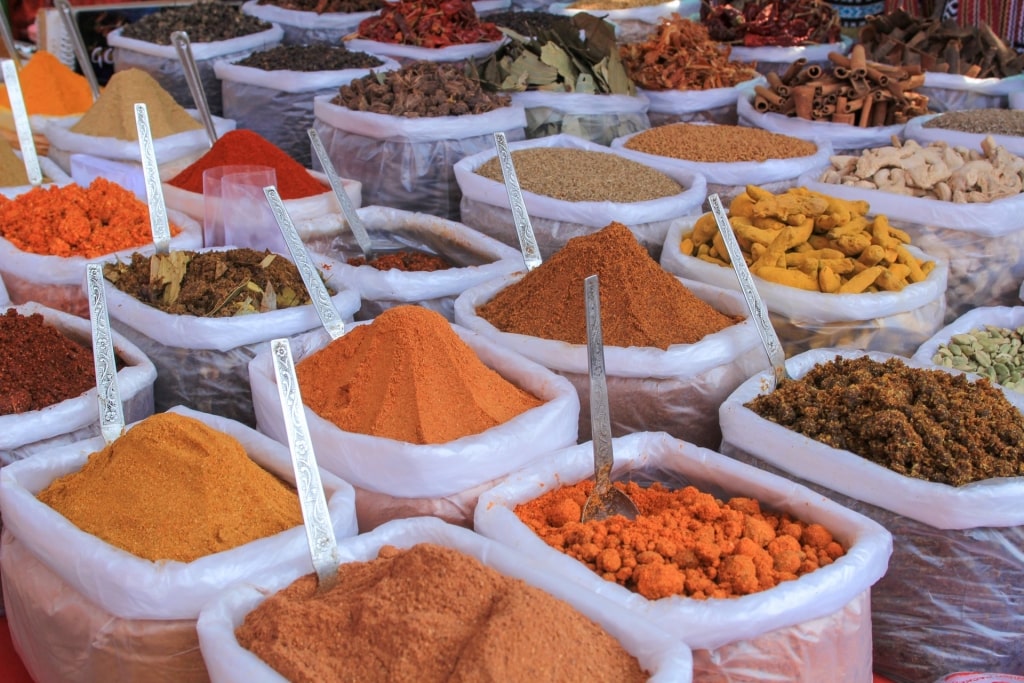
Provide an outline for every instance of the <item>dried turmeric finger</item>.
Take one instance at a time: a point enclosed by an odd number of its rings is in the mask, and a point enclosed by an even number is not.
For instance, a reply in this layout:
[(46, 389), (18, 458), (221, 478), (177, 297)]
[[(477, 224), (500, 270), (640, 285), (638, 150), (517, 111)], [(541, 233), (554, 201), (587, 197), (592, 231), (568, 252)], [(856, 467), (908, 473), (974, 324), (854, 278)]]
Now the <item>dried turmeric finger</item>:
[(720, 232), (717, 232), (713, 238), (714, 247), (711, 251), (717, 253), (717, 256), (731, 266), (731, 260), (729, 256), (728, 251), (723, 238)]
[(900, 291), (909, 285), (906, 276), (910, 270), (903, 264), (894, 264), (879, 275), (875, 282), (879, 289), (885, 291)]
[(837, 239), (845, 235), (855, 235), (863, 232), (872, 224), (867, 218), (862, 216), (855, 216), (844, 223), (833, 228), (827, 232), (828, 238)]
[(861, 293), (865, 291), (871, 286), (881, 273), (885, 272), (885, 267), (881, 266), (872, 266), (857, 274), (842, 284), (837, 293)]
[(787, 223), (773, 217), (763, 216), (758, 216), (751, 219), (750, 218), (752, 225), (762, 229), (775, 231), (777, 232), (791, 226)]
[(778, 231), (755, 226), (746, 217), (737, 217), (735, 218), (730, 218), (730, 222), (736, 235), (750, 240), (752, 242), (761, 244), (766, 246), (772, 242), (777, 237)]
[(848, 256), (857, 256), (871, 245), (871, 236), (864, 232), (853, 235), (843, 235), (834, 241), (834, 247)]
[(741, 193), (734, 198), (729, 207), (729, 216), (734, 217), (742, 216), (745, 217), (752, 217), (756, 202), (749, 194)]
[(857, 260), (863, 263), (867, 266), (873, 266), (884, 260), (886, 253), (886, 249), (877, 244), (871, 244), (862, 251)]
[(827, 293), (837, 293), (842, 283), (840, 277), (829, 266), (823, 266), (818, 272), (818, 282), (820, 291)]
[(885, 215), (877, 215), (872, 223), (871, 228), (872, 239), (874, 244), (886, 248), (893, 248), (900, 243), (890, 232), (890, 226)]
[(780, 284), (797, 288), (809, 291), (820, 291), (817, 277), (812, 276), (798, 270), (793, 270), (782, 267), (766, 266), (758, 266), (756, 263), (752, 268), (752, 272), (763, 279)]
[(685, 237), (682, 241), (680, 245), (680, 250), (683, 255), (690, 256), (694, 255), (694, 243), (691, 237)]
[(921, 282), (925, 280), (927, 276), (923, 271), (918, 261), (904, 246), (900, 245), (895, 248), (897, 253), (897, 263), (904, 264), (910, 268), (910, 274), (906, 277), (911, 283)]
[(713, 213), (705, 213), (695, 223), (691, 236), (695, 244), (705, 244), (711, 241), (713, 237), (719, 231)]
[(748, 184), (746, 187), (746, 194), (756, 202), (774, 199), (775, 195), (770, 192), (752, 184)]
[(708, 252), (703, 254), (698, 254), (697, 258), (701, 260), (717, 265), (726, 267), (730, 267), (730, 264), (726, 263), (722, 259), (711, 256)]

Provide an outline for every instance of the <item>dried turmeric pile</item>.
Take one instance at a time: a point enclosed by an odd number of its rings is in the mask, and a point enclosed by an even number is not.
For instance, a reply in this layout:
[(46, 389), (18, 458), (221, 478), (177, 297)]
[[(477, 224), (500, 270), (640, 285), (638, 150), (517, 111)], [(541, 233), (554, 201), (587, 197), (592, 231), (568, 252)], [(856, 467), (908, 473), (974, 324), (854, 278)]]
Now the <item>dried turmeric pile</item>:
[[(907, 248), (911, 240), (907, 233), (891, 226), (883, 214), (868, 219), (869, 204), (864, 201), (850, 201), (798, 187), (777, 195), (753, 185), (747, 185), (745, 193), (737, 196), (730, 205), (729, 220), (748, 266), (754, 275), (769, 281), (813, 292), (848, 294), (884, 291), (899, 291), (911, 284), (924, 281), (935, 266), (934, 261), (920, 261)], [(692, 231), (683, 235), (680, 247), (682, 254), (731, 268), (727, 250), (713, 215), (707, 212), (696, 222)]]
[(640, 514), (632, 522), (618, 515), (602, 521), (580, 522), (583, 506), (594, 485), (589, 478), (571, 486), (564, 486), (516, 507), (515, 514), (549, 545), (576, 559), (605, 578), (653, 600), (676, 595), (700, 599), (736, 597), (763, 591), (828, 565), (845, 554), (845, 550), (821, 524), (800, 522), (787, 514), (762, 511), (756, 499), (738, 497), (722, 502), (692, 486), (673, 491), (657, 483), (646, 489), (633, 482), (615, 484), (636, 503)]

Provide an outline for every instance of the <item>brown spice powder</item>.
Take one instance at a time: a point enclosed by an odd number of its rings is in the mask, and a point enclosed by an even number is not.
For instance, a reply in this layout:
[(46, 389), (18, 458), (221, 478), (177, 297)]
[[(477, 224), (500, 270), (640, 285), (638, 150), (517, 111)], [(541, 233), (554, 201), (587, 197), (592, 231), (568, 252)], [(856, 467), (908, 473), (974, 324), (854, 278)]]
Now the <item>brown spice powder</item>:
[(236, 632), (238, 641), (291, 681), (323, 683), (346, 681), (365, 683), (413, 681), (420, 683), (473, 683), (481, 681), (557, 681), (569, 683), (637, 683), (648, 679), (636, 659), (599, 626), (562, 601), (518, 579), (506, 577), (469, 556), (450, 548), (423, 542), (405, 551), (385, 545), (373, 561), (341, 564), (337, 585), (322, 595), (316, 592), (316, 575), (304, 576), (251, 611)]
[(850, 360), (837, 356), (832, 361), (818, 364), (799, 380), (786, 381), (771, 392), (744, 404), (758, 415), (835, 448), (847, 450), (902, 475), (957, 486), (991, 478), (1024, 476), (1024, 417), (986, 378), (973, 381), (965, 375), (955, 375), (939, 370), (912, 368), (895, 357), (880, 363), (866, 356)]
[(676, 123), (646, 130), (629, 139), (624, 146), (628, 149), (649, 154), (699, 162), (728, 162), (761, 161), (811, 156), (817, 152), (817, 145), (808, 141), (751, 127), (727, 125), (701, 125), (686, 123)]
[(297, 364), (297, 376), (305, 404), (320, 416), (344, 430), (419, 444), (439, 444), (482, 432), (543, 403), (486, 366), (440, 314), (417, 306), (401, 306), (386, 310), (370, 324), (358, 326)]
[(640, 513), (632, 522), (618, 515), (602, 521), (580, 522), (583, 507), (595, 484), (589, 478), (571, 486), (563, 486), (515, 508), (515, 514), (550, 546), (580, 561), (596, 573), (652, 600), (675, 595), (700, 599), (734, 597), (766, 590), (832, 563), (846, 551), (821, 524), (807, 524), (786, 514), (762, 511), (756, 499), (737, 497), (724, 503), (692, 486), (673, 491), (657, 483), (646, 489), (633, 482), (613, 484), (633, 499)]
[(620, 347), (655, 347), (663, 350), (674, 344), (691, 344), (742, 320), (719, 312), (700, 299), (652, 259), (626, 226), (614, 222), (596, 233), (570, 239), (562, 249), (519, 281), (499, 292), (488, 302), (477, 309), (478, 314), (502, 331), (578, 344), (587, 344), (583, 279), (594, 274), (599, 275), (602, 329), (606, 345)]
[(102, 450), (92, 454), (81, 470), (56, 479), (36, 497), (84, 531), (143, 559), (190, 562), (303, 524), (296, 491), (249, 459), (240, 441), (195, 419), (174, 413), (158, 413), (142, 421)]

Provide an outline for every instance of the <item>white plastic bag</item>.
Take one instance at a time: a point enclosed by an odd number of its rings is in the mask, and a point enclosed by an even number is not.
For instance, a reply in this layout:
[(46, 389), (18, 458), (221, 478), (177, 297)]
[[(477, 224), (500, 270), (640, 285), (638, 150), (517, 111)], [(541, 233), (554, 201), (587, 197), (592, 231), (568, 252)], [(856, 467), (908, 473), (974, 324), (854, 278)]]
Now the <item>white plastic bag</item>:
[(573, 92), (554, 92), (534, 90), (510, 93), (513, 104), (524, 108), (526, 115), (526, 137), (531, 139), (548, 137), (558, 134), (567, 134), (601, 145), (608, 145), (614, 138), (650, 128), (650, 123), (647, 113), (649, 102), (643, 95), (605, 94), (593, 94)]
[(285, 8), (272, 4), (261, 4), (256, 0), (250, 0), (241, 4), (240, 11), (244, 14), (249, 15), (281, 27), (283, 31), (282, 43), (288, 45), (305, 45), (317, 43), (339, 44), (345, 36), (355, 31), (363, 20), (380, 13), (377, 11), (355, 12), (350, 13), (303, 11)]
[[(77, 153), (85, 154), (105, 159), (133, 163), (141, 168), (139, 142), (135, 140), (124, 140), (112, 137), (103, 137), (73, 132), (69, 129), (80, 119), (68, 117), (48, 122), (42, 130), (50, 141), (49, 157), (66, 173), (71, 173), (71, 155)], [(189, 163), (209, 150), (210, 143), (204, 127), (152, 139), (154, 152), (160, 165), (184, 159)], [(214, 115), (214, 127), (218, 136), (235, 129), (235, 122)], [(201, 118), (196, 110), (186, 110), (197, 122)]]
[(776, 194), (795, 186), (800, 175), (812, 170), (826, 167), (833, 152), (832, 144), (825, 139), (812, 140), (817, 146), (817, 150), (809, 156), (783, 159), (770, 159), (763, 161), (717, 162), (692, 161), (646, 153), (626, 148), (626, 143), (636, 135), (632, 134), (612, 140), (611, 147), (626, 157), (645, 163), (659, 162), (665, 166), (703, 175), (707, 183), (708, 195), (715, 193), (726, 203), (745, 191), (747, 185), (752, 184)]
[[(835, 449), (758, 416), (743, 405), (766, 391), (772, 380), (762, 372), (741, 385), (723, 404), (720, 413), (723, 436), (722, 452), (799, 481), (885, 526), (894, 536), (894, 550), (886, 575), (872, 590), (872, 606), (875, 670), (895, 680), (931, 681), (949, 671), (961, 669), (1024, 671), (1024, 617), (1019, 607), (1024, 576), (1024, 508), (1019, 504), (1024, 492), (1023, 477), (990, 479), (959, 487), (904, 476), (845, 450)], [(791, 376), (801, 378), (815, 365), (829, 361), (838, 355), (848, 358), (868, 356), (881, 363), (894, 355), (886, 353), (821, 349), (803, 353), (786, 361)], [(1024, 410), (1024, 395), (1002, 390), (1013, 406)], [(935, 365), (900, 359), (909, 366), (936, 369)]]
[[(431, 518), (395, 520), (373, 531), (339, 543), (342, 563), (372, 561), (384, 545), (408, 548), (420, 543), (430, 543), (458, 550), (506, 576), (517, 578), (566, 602), (599, 625), (619, 642), (651, 676), (651, 683), (689, 683), (692, 679), (692, 656), (687, 647), (660, 629), (571, 583), (538, 570), (509, 549), (469, 531)], [(275, 576), (269, 576), (256, 585), (239, 586), (206, 606), (200, 615), (197, 628), (204, 658), (207, 662), (213, 683), (284, 683), (285, 679), (251, 652), (238, 645), (234, 632), (248, 614), (270, 595), (279, 592), (310, 571), (302, 562), (295, 562)]]
[[(989, 135), (977, 133), (971, 133), (945, 128), (926, 128), (924, 124), (942, 114), (930, 114), (922, 116), (915, 117), (908, 121), (903, 132), (903, 137), (925, 144), (933, 142), (945, 142), (954, 147), (961, 146), (976, 150), (981, 150), (981, 142)], [(991, 135), (994, 141), (1008, 151), (1020, 156), (1024, 156), (1024, 136), (998, 135)]]
[[(920, 260), (935, 260), (936, 266), (923, 282), (911, 284), (899, 292), (876, 292), (857, 294), (833, 294), (806, 291), (752, 276), (787, 355), (793, 355), (811, 348), (836, 347), (885, 350), (908, 355), (942, 326), (946, 307), (945, 295), (948, 275), (948, 265), (945, 260), (908, 245), (908, 250)], [(673, 274), (735, 291), (739, 286), (733, 269), (681, 254), (681, 237), (692, 230), (697, 217), (689, 217), (672, 222), (661, 258), (661, 266)]]
[(1006, 109), (1009, 105), (1009, 95), (1014, 92), (1024, 91), (1024, 74), (1003, 78), (973, 78), (961, 75), (926, 71), (924, 85), (916, 90), (921, 94), (929, 97), (929, 109), (938, 112), (991, 108)]
[[(38, 160), (44, 180), (40, 187), (46, 188), (52, 185), (62, 186), (72, 183), (72, 178), (67, 174), (48, 157), (39, 156)], [(0, 187), (0, 194), (8, 198), (12, 198), (25, 193), (34, 188), (31, 184), (30, 185), (16, 186)], [(22, 158), (21, 152), (15, 151), (16, 156), (20, 159)]]
[[(172, 45), (165, 45), (124, 37), (122, 28), (117, 28), (106, 35), (107, 44), (113, 48), (114, 72), (137, 68), (149, 73), (179, 104), (194, 102), (176, 48)], [(220, 116), (223, 112), (220, 85), (213, 71), (212, 62), (217, 58), (230, 61), (281, 44), (285, 31), (278, 25), (272, 24), (268, 29), (254, 33), (225, 40), (202, 43), (197, 41), (190, 45), (211, 115)]]
[[(39, 410), (0, 416), (0, 467), (35, 454), (66, 444), (100, 435), (99, 408), (96, 389), (92, 388), (80, 396), (66, 400)], [(123, 363), (123, 367), (117, 372), (116, 379), (126, 422), (138, 421), (152, 414), (154, 410), (153, 385), (157, 377), (157, 369), (139, 348), (115, 331), (112, 335), (114, 353)], [(27, 303), (13, 308), (26, 317), (38, 312), (48, 325), (55, 327), (65, 336), (91, 348), (92, 342), (91, 323), (87, 319), (49, 308), (36, 303)], [(4, 304), (3, 290), (0, 282), (0, 304)]]
[[(187, 563), (167, 560), (156, 563), (127, 553), (78, 528), (57, 512), (34, 496), (59, 476), (80, 470), (90, 454), (103, 448), (104, 441), (96, 437), (23, 460), (0, 470), (0, 506), (5, 528), (0, 555), (8, 626), (27, 669), (39, 683), (62, 681), (207, 681), (207, 674), (197, 644), (195, 624), (202, 607), (229, 587), (259, 574), (278, 572), (293, 562), (310, 561), (306, 534), (301, 526)], [(173, 411), (198, 420), (241, 441), (251, 459), (291, 485), (295, 480), (288, 448), (233, 421), (176, 407)], [(328, 501), (331, 528), (339, 539), (355, 535), (354, 491), (349, 484), (321, 470), (320, 475)]]
[(345, 46), (352, 51), (364, 52), (392, 59), (403, 65), (407, 65), (418, 61), (443, 62), (457, 62), (487, 58), (501, 46), (505, 39), (493, 41), (451, 45), (446, 47), (432, 48), (378, 41), (364, 38), (351, 38), (344, 41)]
[(976, 306), (1011, 305), (1016, 302), (1019, 284), (1024, 276), (1024, 194), (999, 199), (986, 203), (967, 203), (961, 204), (923, 197), (910, 197), (880, 190), (818, 182), (819, 174), (800, 179), (810, 189), (845, 199), (866, 201), (870, 204), (869, 215), (886, 215), (891, 224), (906, 231), (911, 237), (912, 243), (933, 258), (947, 260), (949, 267), (949, 280), (946, 292), (945, 322), (949, 322)]
[[(665, 350), (652, 347), (623, 347), (605, 346), (604, 350), (612, 431), (613, 437), (641, 431), (665, 431), (699, 445), (710, 446), (719, 444), (721, 435), (716, 421), (719, 404), (749, 376), (768, 366), (768, 360), (753, 320), (748, 319), (707, 336), (693, 344), (676, 344)], [(455, 302), (455, 321), (546, 367), (571, 381), (578, 393), (581, 405), (579, 435), (591, 435), (588, 353), (587, 346), (501, 331), (475, 312), (500, 292), (523, 278), (523, 272), (483, 283), (464, 292)], [(682, 283), (699, 298), (726, 315), (747, 317), (741, 294), (692, 281)]]
[(871, 643), (869, 589), (884, 574), (892, 546), (891, 536), (880, 526), (801, 486), (662, 433), (636, 433), (614, 440), (615, 465), (611, 477), (642, 482), (657, 481), (674, 490), (691, 485), (722, 500), (736, 496), (756, 498), (763, 508), (788, 513), (805, 522), (822, 524), (848, 551), (834, 563), (762, 592), (733, 598), (699, 600), (677, 596), (652, 601), (598, 575), (578, 561), (547, 545), (513, 513), (515, 506), (532, 500), (545, 491), (593, 477), (593, 456), (591, 443), (564, 449), (515, 474), (481, 496), (474, 519), (475, 531), (509, 546), (553, 574), (561, 575), (672, 633), (694, 650), (695, 680), (724, 681), (768, 680), (791, 683), (860, 683), (871, 679)]
[(748, 96), (739, 98), (737, 105), (740, 124), (764, 129), (773, 132), (785, 134), (807, 140), (817, 141), (826, 140), (830, 142), (836, 153), (846, 153), (889, 144), (893, 136), (902, 137), (905, 124), (863, 128), (847, 124), (824, 121), (814, 121), (772, 112), (757, 112), (751, 104), (752, 98)]
[(2, 277), (0, 277), (0, 306), (6, 306), (10, 303), (10, 299), (5, 285), (4, 285)]
[(638, 88), (636, 93), (650, 101), (647, 114), (652, 127), (679, 122), (702, 121), (721, 124), (734, 125), (738, 124), (737, 102), (743, 93), (753, 90), (754, 86), (767, 84), (766, 79), (762, 76), (751, 80), (742, 82), (734, 86), (701, 90), (651, 90)]
[[(690, 170), (682, 170), (653, 157), (640, 162), (672, 177), (685, 189), (674, 196), (633, 203), (597, 202), (571, 202), (526, 191), (522, 195), (541, 253), (548, 256), (563, 247), (570, 238), (590, 233), (615, 221), (626, 224), (642, 244), (653, 254), (659, 251), (670, 221), (698, 210), (706, 197), (706, 186), (703, 176)], [(453, 167), (462, 194), (461, 211), (466, 224), (509, 245), (518, 245), (518, 236), (504, 184), (477, 174), (476, 170), (497, 155), (493, 147), (459, 160)], [(627, 155), (572, 135), (561, 134), (509, 144), (510, 151), (544, 147), (555, 147)]]
[(569, 9), (573, 2), (553, 2), (544, 10), (551, 13), (571, 16), (583, 12), (603, 18), (614, 26), (616, 41), (620, 43), (636, 42), (644, 40), (656, 31), (660, 19), (670, 17), (673, 13), (685, 17), (697, 14), (700, 8), (700, 0), (671, 0), (656, 4), (638, 5), (621, 9)]
[[(142, 302), (105, 281), (104, 285), (112, 326), (144, 351), (157, 368), (158, 374), (154, 389), (156, 411), (161, 412), (179, 404), (251, 425), (255, 424), (247, 367), (259, 349), (275, 338), (292, 336), (320, 327), (321, 323), (312, 304), (232, 317), (206, 318), (188, 315), (172, 315)], [(349, 321), (359, 306), (359, 296), (354, 292), (339, 288), (331, 301), (341, 317)], [(329, 275), (334, 263), (312, 254), (312, 262), (325, 272), (328, 286), (335, 287)], [(216, 248), (222, 252), (232, 247)]]
[[(116, 258), (129, 258), (132, 253), (152, 254), (156, 250), (152, 243), (146, 244), (90, 259), (76, 256), (68, 257), (36, 254), (20, 250), (9, 241), (0, 236), (0, 268), (12, 302), (17, 303), (35, 302), (82, 317), (88, 317), (88, 299), (83, 288), (87, 263), (95, 261)], [(181, 228), (181, 232), (170, 240), (170, 250), (198, 249), (202, 243), (202, 229), (197, 222), (175, 211), (168, 211), (169, 222)]]
[(1024, 307), (1020, 306), (1010, 307), (981, 307), (970, 310), (937, 332), (920, 346), (911, 358), (917, 363), (932, 365), (938, 365), (933, 360), (940, 346), (948, 345), (954, 335), (965, 333), (991, 326), (1014, 330), (1024, 325)]
[(382, 207), (367, 207), (357, 212), (375, 243), (374, 249), (403, 248), (422, 249), (440, 256), (452, 264), (451, 268), (429, 272), (404, 271), (399, 269), (380, 270), (368, 265), (355, 267), (348, 264), (347, 259), (363, 255), (350, 230), (331, 238), (314, 240), (306, 246), (338, 262), (332, 270), (332, 282), (358, 293), (362, 303), (355, 319), (369, 320), (395, 305), (414, 304), (436, 311), (453, 322), (455, 299), (464, 291), (479, 284), (525, 268), (520, 252), (463, 224), (429, 215)]
[[(220, 80), (223, 98), (223, 110), (225, 117), (234, 120), (239, 128), (253, 130), (278, 147), (305, 167), (310, 167), (312, 160), (311, 146), (307, 131), (314, 122), (313, 104), (315, 96), (335, 96), (339, 88), (357, 78), (367, 75), (371, 68), (305, 72), (286, 70), (267, 70), (239, 65), (218, 59), (213, 65), (215, 75)], [(375, 73), (399, 68), (399, 64), (393, 60), (380, 58), (383, 64), (372, 69)], [(266, 5), (257, 7), (289, 11)], [(257, 0), (250, 0), (249, 4), (255, 4)]]
[(837, 43), (803, 45), (786, 47), (782, 46), (771, 46), (749, 47), (741, 45), (731, 45), (730, 60), (742, 62), (756, 62), (756, 68), (760, 73), (765, 74), (772, 72), (783, 73), (798, 59), (807, 59), (806, 64), (811, 65), (815, 64), (822, 65), (831, 64), (828, 56), (830, 52), (836, 52), (844, 55), (848, 53), (853, 41), (844, 37)]
[(458, 220), (461, 192), (452, 168), (459, 159), (493, 147), (493, 133), (503, 131), (509, 141), (523, 140), (526, 117), (522, 108), (514, 105), (475, 115), (410, 118), (356, 111), (331, 103), (331, 97), (323, 96), (314, 99), (314, 127), (339, 175), (362, 181), (364, 204), (385, 206)]
[[(552, 451), (576, 442), (579, 401), (569, 382), (537, 364), (455, 324), (452, 328), (488, 367), (545, 402), (493, 428), (446, 443), (422, 445), (342, 430), (306, 407), (305, 412), (320, 466), (348, 480), (357, 488), (357, 507), (363, 488), (400, 501), (409, 515), (448, 511), (458, 516), (446, 520), (466, 526), (481, 487)], [(269, 348), (263, 350), (249, 363), (249, 374), (259, 430), (282, 442), (286, 439)], [(291, 346), (295, 363), (327, 345), (329, 338), (323, 330), (316, 330), (293, 339)], [(389, 519), (378, 516), (371, 521), (360, 515), (360, 529), (365, 531)]]

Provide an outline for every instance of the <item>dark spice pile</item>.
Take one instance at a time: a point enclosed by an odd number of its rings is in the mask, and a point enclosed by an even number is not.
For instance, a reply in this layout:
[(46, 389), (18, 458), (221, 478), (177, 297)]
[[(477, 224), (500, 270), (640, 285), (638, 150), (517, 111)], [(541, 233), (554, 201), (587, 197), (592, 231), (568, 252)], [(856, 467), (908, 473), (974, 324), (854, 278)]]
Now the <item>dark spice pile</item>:
[(237, 6), (213, 2), (202, 2), (195, 4), (169, 7), (145, 16), (134, 22), (124, 26), (121, 34), (125, 37), (161, 45), (171, 45), (170, 35), (176, 31), (187, 31), (191, 43), (204, 43), (221, 41), (264, 31), (271, 28), (271, 24), (242, 13)]
[(572, 18), (568, 15), (561, 15), (543, 11), (504, 11), (486, 14), (487, 20), (502, 28), (507, 28), (523, 36), (529, 37), (536, 36), (543, 31), (569, 31), (573, 30)]
[(79, 396), (95, 386), (94, 360), (91, 350), (64, 335), (55, 327), (46, 323), (41, 314), (23, 315), (12, 308), (0, 317), (0, 415), (16, 414), (40, 409)]
[(300, 11), (311, 11), (319, 14), (328, 13), (353, 13), (375, 11), (383, 7), (385, 0), (259, 0), (259, 5), (273, 5), (285, 9)]
[(510, 96), (484, 91), (480, 84), (466, 73), (466, 67), (460, 64), (416, 61), (396, 71), (374, 72), (352, 81), (339, 89), (339, 94), (331, 102), (353, 110), (412, 118), (421, 117), (452, 116), (484, 113), (510, 105)]
[(570, 239), (562, 249), (519, 281), (498, 292), (490, 301), (478, 308), (477, 313), (502, 331), (578, 344), (587, 344), (584, 292), (584, 278), (599, 274), (602, 328), (605, 345), (621, 347), (654, 347), (665, 349), (674, 344), (690, 344), (736, 323), (737, 319), (719, 312), (700, 299), (650, 257), (629, 229), (621, 223), (612, 223), (596, 233)]
[(377, 255), (368, 262), (366, 258), (361, 256), (348, 259), (347, 264), (354, 266), (368, 265), (378, 270), (397, 270), (409, 272), (430, 272), (449, 269), (452, 265), (441, 256), (417, 251), (402, 251), (398, 252)]
[(911, 368), (895, 358), (880, 362), (864, 357), (849, 360), (838, 356), (832, 361), (817, 365), (800, 380), (785, 381), (771, 393), (758, 397), (745, 405), (760, 416), (833, 447), (850, 451), (900, 474), (937, 483), (959, 486), (990, 478), (1024, 476), (1024, 416), (986, 379), (971, 381), (965, 376), (933, 370)]
[(265, 51), (256, 52), (237, 62), (237, 65), (269, 71), (288, 70), (304, 72), (341, 70), (348, 69), (366, 69), (380, 66), (384, 62), (377, 57), (363, 52), (351, 51), (342, 45), (331, 45), (315, 44), (313, 45), (280, 45)]
[(189, 251), (173, 251), (166, 255), (147, 256), (135, 252), (130, 263), (113, 263), (104, 266), (104, 275), (116, 288), (143, 302), (170, 314), (206, 317), (224, 317), (269, 311), (308, 304), (310, 299), (298, 269), (287, 259), (267, 251), (260, 252), (246, 248), (198, 253)]
[(1020, 110), (988, 108), (945, 112), (923, 123), (923, 128), (936, 128), (976, 134), (993, 135), (1024, 136), (1024, 111)]

